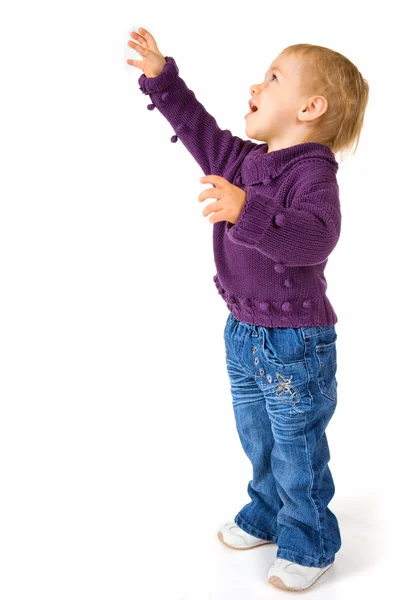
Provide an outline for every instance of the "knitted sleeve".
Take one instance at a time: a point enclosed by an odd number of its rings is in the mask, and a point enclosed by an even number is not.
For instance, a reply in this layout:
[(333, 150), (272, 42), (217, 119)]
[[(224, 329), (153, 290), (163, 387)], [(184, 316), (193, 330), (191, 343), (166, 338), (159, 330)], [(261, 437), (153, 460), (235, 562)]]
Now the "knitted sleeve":
[(341, 216), (338, 184), (326, 182), (307, 190), (300, 190), (294, 197), (290, 208), (278, 206), (275, 201), (251, 187), (246, 189), (246, 200), (238, 220), (234, 225), (227, 223), (227, 234), (232, 241), (257, 250), (277, 262), (289, 266), (305, 266), (318, 264), (325, 261), (336, 245), (339, 239), (341, 226)]
[(144, 73), (138, 79), (139, 87), (143, 93), (150, 96), (153, 104), (147, 105), (151, 111), (155, 106), (169, 122), (177, 134), (170, 139), (173, 143), (179, 138), (206, 175), (213, 174), (222, 176), (232, 183), (235, 175), (244, 158), (257, 144), (233, 135), (228, 129), (221, 130), (214, 117), (209, 114), (204, 107), (197, 99), (193, 91), (188, 88), (184, 81), (179, 75), (179, 70), (174, 59), (170, 57), (165, 57), (166, 61), (162, 71), (155, 77), (146, 77)]

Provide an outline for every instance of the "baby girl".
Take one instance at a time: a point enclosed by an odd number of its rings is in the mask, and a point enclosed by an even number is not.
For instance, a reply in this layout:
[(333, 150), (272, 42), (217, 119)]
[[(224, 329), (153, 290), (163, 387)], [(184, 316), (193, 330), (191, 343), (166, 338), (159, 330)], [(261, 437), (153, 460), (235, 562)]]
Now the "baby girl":
[(277, 544), (276, 558), (268, 573), (268, 582), (282, 590), (306, 590), (331, 567), (342, 544), (338, 521), (328, 506), (336, 490), (329, 465), (330, 452), (325, 431), (337, 405), (336, 313), (326, 293), (327, 284), (324, 272), (329, 257), (340, 238), (341, 218), (336, 155), (357, 148), (369, 95), (369, 86), (355, 65), (342, 54), (322, 46), (298, 44), (285, 48), (271, 64), (262, 82), (250, 86), (249, 111), (245, 118), (247, 136), (262, 143), (244, 140), (221, 128), (181, 78), (174, 58), (161, 55), (153, 36), (141, 27), (127, 43), (142, 56), (142, 61), (127, 59), (127, 63), (144, 71), (138, 81), (141, 91), (152, 98), (148, 110), (158, 109), (175, 130), (171, 142), (181, 141), (206, 174), (199, 181), (213, 185), (199, 194), (199, 200), (216, 199), (202, 210), (213, 226), (213, 244), (216, 272), (214, 283), (229, 311), (224, 332), (227, 369), (237, 430), (243, 448), (254, 470), (247, 489), (250, 500), (231, 521), (223, 522), (217, 533), (220, 542), (236, 550), (246, 550), (266, 544)]

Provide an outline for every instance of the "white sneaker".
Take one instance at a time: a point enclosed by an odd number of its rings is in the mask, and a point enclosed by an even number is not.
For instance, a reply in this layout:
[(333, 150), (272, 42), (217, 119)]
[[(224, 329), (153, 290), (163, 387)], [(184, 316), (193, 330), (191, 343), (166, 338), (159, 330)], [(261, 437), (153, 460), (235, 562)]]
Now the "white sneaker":
[(276, 587), (284, 590), (295, 591), (303, 590), (309, 587), (315, 583), (317, 579), (331, 567), (333, 563), (323, 568), (304, 566), (282, 558), (277, 558), (274, 563), (270, 568), (268, 574), (268, 582)]
[(219, 540), (228, 547), (239, 550), (245, 550), (273, 542), (269, 542), (251, 535), (244, 531), (233, 521), (228, 521), (220, 526), (217, 535)]

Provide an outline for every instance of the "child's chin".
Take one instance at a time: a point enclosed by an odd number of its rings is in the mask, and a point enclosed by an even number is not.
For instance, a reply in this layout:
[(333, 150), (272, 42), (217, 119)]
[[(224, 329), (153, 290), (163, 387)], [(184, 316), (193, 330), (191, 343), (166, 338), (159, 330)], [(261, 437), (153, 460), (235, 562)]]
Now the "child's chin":
[(255, 131), (250, 127), (246, 126), (245, 130), (246, 134), (248, 137), (257, 141), (259, 141), (256, 131)]

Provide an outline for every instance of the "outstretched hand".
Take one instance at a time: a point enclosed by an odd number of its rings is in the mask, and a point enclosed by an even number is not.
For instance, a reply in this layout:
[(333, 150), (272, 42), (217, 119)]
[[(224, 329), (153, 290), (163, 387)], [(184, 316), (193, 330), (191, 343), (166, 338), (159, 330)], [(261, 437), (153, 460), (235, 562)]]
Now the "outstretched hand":
[(136, 42), (130, 40), (126, 43), (143, 57), (142, 61), (131, 59), (126, 60), (127, 64), (134, 66), (141, 69), (146, 77), (155, 77), (163, 70), (166, 60), (158, 48), (156, 41), (152, 34), (143, 28), (141, 26), (138, 31), (141, 33), (131, 32), (130, 36), (138, 41)]
[(208, 198), (216, 198), (217, 202), (208, 204), (203, 211), (204, 216), (214, 213), (208, 220), (213, 224), (220, 221), (227, 221), (235, 225), (238, 220), (246, 200), (246, 192), (240, 188), (232, 184), (223, 177), (216, 175), (207, 175), (200, 178), (200, 182), (215, 184), (216, 188), (208, 188), (200, 193), (198, 199), (199, 203)]

